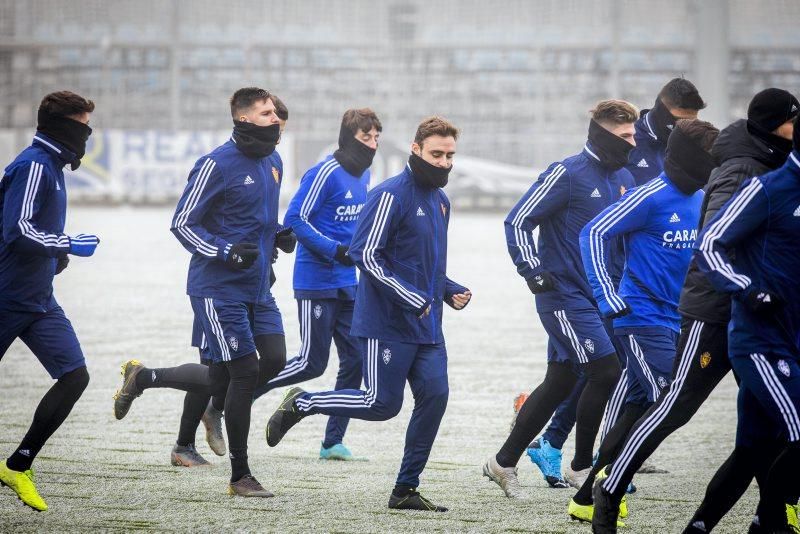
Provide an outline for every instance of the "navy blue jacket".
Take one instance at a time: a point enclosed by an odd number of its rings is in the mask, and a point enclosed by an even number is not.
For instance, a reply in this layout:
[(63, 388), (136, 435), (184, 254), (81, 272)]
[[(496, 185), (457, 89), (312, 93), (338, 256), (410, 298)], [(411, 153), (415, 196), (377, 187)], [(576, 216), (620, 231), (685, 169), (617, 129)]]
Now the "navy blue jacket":
[(307, 171), (301, 180), (299, 188), (289, 205), (284, 220), (284, 226), (293, 228), (298, 240), (294, 267), (293, 284), (296, 298), (336, 298), (338, 288), (355, 288), (357, 281), (355, 267), (343, 265), (333, 259), (339, 245), (349, 245), (357, 224), (358, 219), (366, 201), (370, 173), (368, 169), (359, 177), (350, 175), (332, 156), (328, 157)]
[[(681, 192), (663, 172), (659, 177), (630, 191), (621, 199), (594, 218), (581, 232), (580, 241), (583, 262), (601, 314), (607, 316), (623, 310), (626, 302), (632, 310), (628, 315), (613, 320), (615, 328), (658, 326), (669, 328), (676, 332), (680, 332), (680, 319), (677, 309), (680, 293), (692, 255), (692, 249), (696, 239), (703, 194), (702, 189), (690, 195)], [(625, 267), (618, 290), (612, 282), (606, 263), (604, 251), (608, 240), (618, 236), (624, 236), (625, 248)]]
[(636, 185), (642, 185), (661, 174), (663, 170), (667, 140), (658, 138), (648, 121), (648, 110), (643, 110), (635, 125), (635, 131), (634, 138), (636, 145), (629, 155), (629, 162), (626, 167), (634, 177)]
[(0, 185), (0, 219), (2, 223), (2, 235), (0, 239), (0, 309), (39, 312), (48, 311), (57, 305), (53, 296), (52, 283), (58, 258), (69, 253), (69, 238), (64, 232), (67, 201), (63, 170), (64, 165), (75, 160), (75, 155), (55, 141), (38, 132), (31, 146), (22, 151), (13, 162), (6, 167)]
[[(695, 246), (698, 265), (706, 273), (717, 290), (732, 295), (732, 318), (729, 328), (730, 356), (747, 356), (753, 353), (769, 354), (800, 359), (800, 232), (800, 153), (795, 149), (784, 165), (775, 171), (748, 180), (702, 231)], [(781, 297), (786, 304), (775, 317), (765, 317), (752, 313), (742, 301), (748, 290), (767, 290)], [(730, 252), (735, 252), (735, 262), (730, 260)]]
[[(447, 244), (447, 231), (450, 213), (450, 203), (442, 189), (423, 188), (417, 185), (410, 169), (407, 165), (400, 174), (385, 181), (370, 191), (351, 243), (349, 254), (361, 272), (357, 292), (351, 332), (353, 336), (421, 344), (435, 344), (444, 342), (441, 325), (444, 301), (450, 303), (454, 294), (463, 293), (467, 289), (446, 278)], [(430, 315), (419, 317), (430, 304)]]
[[(597, 308), (585, 274), (579, 246), (579, 235), (584, 226), (600, 212), (615, 202), (630, 188), (634, 186), (633, 178), (627, 170), (610, 171), (603, 167), (588, 145), (580, 153), (550, 165), (511, 211), (505, 220), (505, 230), (507, 247), (519, 274), (527, 280), (544, 270), (555, 276), (555, 290), (536, 294), (537, 309), (540, 313), (569, 309), (575, 310)], [(618, 278), (621, 273), (623, 257), (620, 242), (610, 248), (612, 268)], [(538, 246), (534, 247), (533, 230), (539, 227)]]
[[(187, 186), (178, 202), (171, 229), (183, 246), (192, 253), (188, 274), (187, 295), (199, 297), (207, 297), (251, 303), (264, 301), (269, 294), (269, 278), (276, 231), (279, 227), (277, 218), (279, 195), (283, 171), (281, 159), (277, 152), (267, 157), (258, 159), (250, 158), (240, 152), (233, 141), (229, 140), (209, 154), (200, 158), (190, 173)], [(259, 255), (256, 261), (248, 270), (234, 270), (224, 263), (232, 245), (244, 242), (258, 244)]]

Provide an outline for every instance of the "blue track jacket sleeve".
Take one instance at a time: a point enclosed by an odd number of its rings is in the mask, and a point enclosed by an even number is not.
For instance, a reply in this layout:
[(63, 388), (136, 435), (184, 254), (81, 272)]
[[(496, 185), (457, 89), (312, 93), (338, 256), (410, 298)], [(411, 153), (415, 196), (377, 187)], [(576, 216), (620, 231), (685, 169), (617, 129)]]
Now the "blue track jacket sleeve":
[(601, 315), (608, 316), (622, 311), (626, 305), (622, 298), (618, 295), (608, 268), (608, 256), (609, 240), (615, 236), (632, 232), (643, 227), (646, 223), (652, 194), (666, 186), (662, 181), (657, 182), (631, 190), (615, 203), (607, 207), (583, 228), (580, 235), (580, 249), (585, 272)]
[(514, 207), (505, 219), (505, 230), (507, 246), (512, 259), (520, 275), (527, 279), (531, 278), (543, 270), (547, 270), (547, 266), (542, 266), (534, 244), (533, 231), (546, 217), (566, 205), (569, 199), (569, 177), (565, 167), (560, 163), (554, 163), (543, 173)]
[(316, 229), (308, 219), (317, 212), (326, 196), (328, 177), (336, 167), (336, 160), (332, 159), (327, 162), (309, 171), (303, 176), (298, 190), (289, 204), (284, 220), (285, 227), (291, 226), (299, 242), (316, 254), (328, 260), (333, 261), (339, 243), (329, 238)]
[(225, 261), (232, 244), (212, 234), (202, 226), (203, 217), (214, 204), (219, 196), (224, 193), (225, 187), (224, 179), (214, 161), (210, 158), (199, 161), (191, 173), (187, 185), (178, 203), (172, 223), (171, 230), (184, 247), (191, 253), (198, 253), (211, 258), (215, 257)]
[(48, 233), (37, 226), (37, 216), (47, 192), (53, 185), (54, 180), (41, 163), (32, 161), (16, 167), (12, 175), (5, 178), (8, 183), (4, 199), (2, 228), (4, 241), (12, 245), (16, 251), (26, 254), (53, 257), (66, 255), (70, 249), (70, 239), (65, 233)]
[(400, 278), (387, 267), (385, 247), (387, 243), (389, 233), (397, 226), (400, 209), (399, 203), (393, 194), (387, 191), (369, 195), (362, 212), (351, 243), (349, 254), (363, 274), (375, 281), (375, 285), (388, 299), (405, 309), (421, 315), (432, 301), (430, 297), (407, 281)]
[(746, 238), (765, 222), (769, 214), (768, 198), (758, 177), (748, 180), (703, 230), (698, 237), (695, 247), (698, 265), (708, 276), (712, 284), (718, 291), (726, 293), (736, 293), (746, 290), (751, 284), (750, 278), (736, 271), (728, 256), (727, 251)]

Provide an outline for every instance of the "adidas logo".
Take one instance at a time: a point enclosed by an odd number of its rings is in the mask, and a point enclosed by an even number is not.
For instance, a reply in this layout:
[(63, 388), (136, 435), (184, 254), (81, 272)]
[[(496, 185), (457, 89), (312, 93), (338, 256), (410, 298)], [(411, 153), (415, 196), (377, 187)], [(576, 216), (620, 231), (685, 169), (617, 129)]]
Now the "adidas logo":
[(425, 214), (421, 207), (418, 207), (418, 209), (416, 213), (417, 216), (425, 216)]
[(598, 189), (596, 187), (592, 192), (590, 196), (592, 198), (600, 198), (601, 196), (601, 195)]
[(248, 175), (245, 179), (244, 181), (244, 185), (250, 185), (255, 183), (253, 179)]
[(680, 218), (678, 217), (677, 213), (673, 213), (669, 220), (669, 222), (674, 223), (680, 222)]
[(796, 105), (794, 104), (793, 103), (791, 110), (792, 113), (796, 111), (798, 109)]
[(645, 159), (643, 158), (637, 163), (637, 167), (642, 168), (649, 168), (649, 165)]
[(800, 207), (799, 205), (793, 213), (793, 216), (798, 217), (800, 217)]
[(345, 196), (345, 199), (352, 199), (353, 197), (353, 196), (350, 190), (348, 190)]
[(27, 457), (30, 457), (31, 453), (29, 449), (22, 449), (18, 451), (19, 453), (20, 454)]

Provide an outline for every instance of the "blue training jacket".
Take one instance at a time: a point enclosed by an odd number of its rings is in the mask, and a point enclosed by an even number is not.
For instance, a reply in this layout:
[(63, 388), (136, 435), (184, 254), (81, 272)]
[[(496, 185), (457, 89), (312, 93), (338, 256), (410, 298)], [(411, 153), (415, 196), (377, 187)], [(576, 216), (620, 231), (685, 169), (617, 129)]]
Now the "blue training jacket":
[(636, 185), (641, 185), (660, 175), (663, 171), (665, 153), (667, 140), (658, 139), (648, 120), (649, 110), (643, 110), (635, 124), (635, 131), (634, 138), (636, 145), (629, 155), (629, 162), (626, 167), (634, 177)]
[[(800, 359), (800, 228), (800, 152), (794, 150), (781, 168), (745, 182), (740, 189), (701, 232), (696, 245), (698, 265), (706, 272), (715, 288), (724, 293), (732, 294), (732, 318), (729, 328), (729, 353), (733, 356), (745, 356), (756, 353)], [(786, 303), (775, 316), (765, 317), (751, 312), (742, 300), (748, 290), (767, 290), (780, 297)], [(730, 260), (730, 252), (735, 252), (735, 261)]]
[(293, 284), (296, 298), (335, 298), (339, 288), (354, 288), (357, 284), (355, 267), (341, 264), (333, 259), (338, 245), (349, 245), (365, 202), (371, 173), (368, 169), (359, 177), (350, 175), (331, 155), (306, 172), (302, 179), (298, 190), (289, 205), (284, 220), (284, 226), (293, 228), (298, 240), (298, 244), (294, 266)]
[[(583, 262), (601, 314), (607, 316), (623, 310), (626, 302), (632, 310), (630, 314), (613, 320), (615, 328), (658, 326), (680, 332), (680, 319), (677, 309), (680, 293), (692, 254), (692, 248), (696, 239), (703, 196), (702, 189), (690, 195), (683, 194), (663, 172), (659, 177), (630, 191), (621, 199), (594, 218), (581, 232), (580, 243)], [(618, 291), (612, 282), (606, 265), (605, 252), (607, 240), (624, 235), (626, 261)]]
[[(447, 234), (450, 212), (450, 201), (441, 189), (422, 188), (417, 185), (408, 164), (400, 174), (385, 181), (370, 191), (351, 243), (349, 254), (361, 272), (357, 292), (351, 332), (354, 336), (409, 343), (434, 344), (443, 343), (442, 323), (443, 302), (450, 302), (453, 295), (467, 290), (446, 277)], [(430, 315), (419, 317), (430, 304)]]
[[(583, 151), (560, 162), (551, 164), (513, 208), (504, 221), (507, 247), (519, 274), (527, 280), (545, 270), (555, 277), (556, 289), (535, 295), (537, 308), (540, 313), (569, 309), (592, 309), (596, 307), (584, 270), (579, 247), (579, 233), (586, 223), (608, 206), (617, 201), (634, 183), (633, 178), (627, 170), (610, 171), (603, 167), (588, 144)], [(619, 244), (611, 249), (612, 262), (616, 262), (616, 276), (620, 276), (622, 265), (622, 252)], [(533, 230), (539, 228), (538, 245), (534, 247)]]
[[(260, 159), (249, 158), (239, 151), (234, 141), (230, 140), (207, 155), (200, 158), (190, 173), (187, 186), (178, 202), (171, 229), (183, 246), (192, 253), (188, 275), (187, 294), (191, 296), (206, 297), (252, 303), (264, 301), (269, 294), (269, 276), (276, 232), (279, 228), (277, 219), (279, 195), (283, 171), (282, 162), (277, 152)], [(235, 270), (224, 264), (231, 247), (239, 243), (251, 243), (259, 245), (259, 257), (248, 270)]]
[(75, 160), (75, 155), (60, 144), (41, 133), (36, 133), (31, 145), (20, 153), (13, 162), (6, 167), (0, 185), (0, 219), (2, 223), (2, 235), (0, 239), (0, 309), (36, 312), (44, 312), (56, 307), (52, 284), (58, 258), (68, 254), (70, 246), (69, 238), (64, 232), (67, 202), (63, 166)]

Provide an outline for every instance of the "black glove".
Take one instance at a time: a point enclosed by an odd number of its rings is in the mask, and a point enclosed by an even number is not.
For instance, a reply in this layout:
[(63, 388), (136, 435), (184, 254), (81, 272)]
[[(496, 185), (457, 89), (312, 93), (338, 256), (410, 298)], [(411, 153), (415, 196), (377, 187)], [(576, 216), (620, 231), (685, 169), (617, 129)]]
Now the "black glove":
[(66, 269), (69, 263), (69, 256), (66, 255), (58, 257), (55, 271), (55, 275), (59, 274), (65, 269)]
[(538, 274), (526, 280), (527, 283), (530, 290), (534, 295), (546, 292), (555, 288), (555, 282), (553, 277), (548, 271), (543, 271)]
[(228, 266), (233, 269), (244, 270), (251, 267), (259, 255), (259, 250), (257, 244), (247, 243), (240, 243), (232, 246), (225, 261)]
[(781, 297), (769, 291), (751, 287), (745, 290), (743, 300), (746, 306), (755, 314), (764, 317), (769, 317), (774, 315), (783, 307), (785, 303)]
[(339, 244), (337, 247), (336, 252), (334, 258), (337, 262), (346, 266), (351, 266), (355, 265), (354, 261), (347, 254), (349, 247), (345, 245)]
[(272, 264), (276, 263), (279, 254), (278, 251), (277, 247), (274, 247), (273, 250), (271, 261)]
[(288, 227), (276, 233), (275, 244), (279, 249), (286, 253), (290, 253), (294, 252), (297, 241), (296, 237), (291, 227)]
[(622, 317), (629, 315), (632, 311), (632, 310), (628, 304), (624, 302), (624, 308), (621, 310), (617, 312), (612, 313), (607, 316), (608, 319), (614, 319)]

